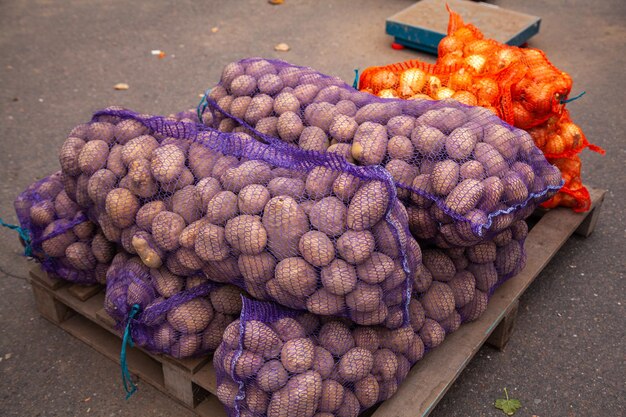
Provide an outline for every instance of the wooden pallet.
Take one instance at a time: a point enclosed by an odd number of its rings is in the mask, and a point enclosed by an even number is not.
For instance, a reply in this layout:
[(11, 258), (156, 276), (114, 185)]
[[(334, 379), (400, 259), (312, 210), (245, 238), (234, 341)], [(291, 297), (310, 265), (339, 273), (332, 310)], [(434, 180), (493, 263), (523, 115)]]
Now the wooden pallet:
[[(575, 234), (586, 237), (593, 233), (606, 190), (591, 190), (592, 208), (588, 213), (576, 213), (564, 208), (536, 212), (531, 221), (532, 227), (525, 244), (528, 257), (527, 265), (520, 274), (506, 282), (495, 291), (484, 314), (479, 320), (464, 325), (415, 365), (394, 396), (380, 405), (365, 412), (364, 415), (378, 417), (427, 416), (434, 408), (484, 343), (503, 350), (513, 330), (520, 297), (568, 239)], [(104, 294), (102, 286), (87, 286), (73, 285), (49, 277), (37, 266), (30, 272), (30, 280), (38, 309), (42, 316), (119, 364), (121, 341), (112, 319), (103, 308)], [(227, 415), (216, 397), (216, 377), (210, 356), (196, 359), (176, 360), (165, 356), (151, 354), (138, 348), (130, 348), (127, 352), (127, 360), (130, 372), (202, 416), (218, 417)]]

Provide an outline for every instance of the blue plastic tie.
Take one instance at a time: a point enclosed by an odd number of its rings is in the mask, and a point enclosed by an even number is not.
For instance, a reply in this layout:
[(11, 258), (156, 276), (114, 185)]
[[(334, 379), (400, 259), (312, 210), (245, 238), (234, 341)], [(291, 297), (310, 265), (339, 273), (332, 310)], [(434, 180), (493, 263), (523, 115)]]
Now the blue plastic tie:
[(359, 70), (354, 68), (355, 76), (352, 87), (355, 89), (358, 89), (359, 79)]
[(578, 95), (574, 97), (569, 99), (563, 100), (560, 101), (561, 104), (565, 104), (571, 102), (580, 98), (587, 93), (584, 91)]
[(205, 92), (200, 102), (197, 107), (197, 112), (198, 118), (200, 123), (202, 123), (202, 116), (204, 112), (208, 106), (207, 96), (208, 96), (211, 90), (211, 88), (210, 88), (205, 91)]
[(136, 392), (137, 388), (136, 384), (133, 381), (127, 366), (126, 349), (127, 344), (133, 347), (134, 345), (131, 333), (131, 323), (135, 316), (140, 310), (140, 304), (134, 304), (131, 309), (128, 316), (128, 321), (124, 332), (121, 352), (120, 355), (120, 362), (124, 389), (126, 393), (126, 401)]
[(29, 231), (19, 226), (6, 223), (0, 217), (0, 225), (7, 228), (17, 231), (20, 237), (23, 241), (25, 245), (24, 255), (30, 257), (32, 256), (31, 240)]

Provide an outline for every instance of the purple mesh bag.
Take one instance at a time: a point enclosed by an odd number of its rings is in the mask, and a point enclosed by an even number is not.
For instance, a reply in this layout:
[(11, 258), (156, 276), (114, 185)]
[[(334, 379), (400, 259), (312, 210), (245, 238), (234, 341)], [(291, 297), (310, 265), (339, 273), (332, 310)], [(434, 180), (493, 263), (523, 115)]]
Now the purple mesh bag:
[[(250, 416), (284, 417), (324, 415), (345, 417), (358, 416), (360, 412), (393, 395), (408, 373), (412, 364), (421, 359), (425, 351), (420, 337), (410, 325), (391, 330), (378, 326), (360, 326), (344, 319), (317, 316), (286, 309), (275, 304), (244, 299), (241, 317), (226, 329), (222, 343), (214, 354), (213, 361), (217, 376), (217, 397), (224, 405), (229, 417)], [(420, 319), (411, 317), (413, 322)]]
[(30, 247), (32, 257), (41, 263), (44, 270), (54, 276), (71, 282), (83, 284), (104, 283), (107, 269), (115, 252), (115, 246), (106, 240), (97, 226), (89, 220), (74, 202), (65, 193), (62, 182), (62, 173), (58, 172), (50, 176), (36, 182), (30, 186), (16, 198), (14, 205), (21, 227), (29, 232), (30, 242), (23, 242)]
[[(136, 257), (131, 257), (123, 253), (118, 254), (107, 274), (107, 286), (104, 306), (107, 312), (116, 322), (116, 328), (121, 332), (130, 325), (130, 335), (135, 344), (153, 353), (165, 354), (178, 358), (204, 355), (213, 352), (221, 341), (222, 335), (227, 326), (238, 317), (241, 309), (241, 290), (234, 286), (212, 283), (202, 276), (182, 277), (170, 273), (166, 268), (156, 269), (149, 269)], [(137, 312), (131, 318), (131, 311), (134, 305), (138, 306)]]
[[(149, 268), (165, 267), (175, 275), (190, 276), (202, 273), (212, 281), (237, 285), (257, 299), (274, 301), (289, 307), (326, 315), (346, 316), (361, 324), (382, 324), (394, 328), (406, 323), (412, 273), (421, 259), (420, 248), (410, 236), (406, 211), (396, 198), (396, 189), (388, 172), (377, 166), (359, 167), (334, 154), (268, 146), (243, 133), (220, 132), (189, 120), (146, 116), (123, 110), (112, 109), (96, 113), (91, 123), (75, 130), (63, 147), (60, 160), (71, 186), (76, 185), (76, 199), (98, 223), (109, 240), (119, 243), (127, 252), (138, 255)], [(108, 140), (101, 131), (103, 124), (107, 124)]]
[(398, 194), (408, 209), (411, 229), (420, 242), (443, 248), (472, 245), (489, 239), (518, 220), (525, 218), (542, 202), (552, 197), (563, 184), (559, 171), (547, 161), (526, 132), (508, 125), (484, 108), (467, 106), (452, 100), (441, 101), (385, 99), (355, 90), (339, 79), (322, 74), (310, 68), (294, 66), (283, 61), (252, 58), (229, 64), (224, 68), (220, 83), (209, 91), (198, 109), (204, 123), (224, 131), (246, 132), (263, 142), (282, 148), (291, 146), (338, 154), (359, 165), (380, 165), (385, 167), (393, 177), (398, 187)]

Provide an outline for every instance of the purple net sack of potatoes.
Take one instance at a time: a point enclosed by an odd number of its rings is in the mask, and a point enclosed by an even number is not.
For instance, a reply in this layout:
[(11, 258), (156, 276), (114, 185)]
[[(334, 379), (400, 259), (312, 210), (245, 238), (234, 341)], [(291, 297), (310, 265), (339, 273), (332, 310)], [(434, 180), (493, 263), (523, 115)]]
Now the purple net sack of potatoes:
[[(218, 347), (226, 327), (238, 317), (241, 309), (241, 290), (235, 286), (212, 283), (202, 276), (183, 277), (175, 275), (165, 268), (151, 269), (145, 266), (139, 258), (120, 253), (115, 258), (107, 274), (107, 286), (104, 305), (107, 312), (116, 322), (118, 330), (122, 331), (130, 323), (132, 340), (137, 345), (151, 352), (165, 354), (178, 358), (205, 355), (213, 352)], [(138, 312), (131, 318), (130, 313), (134, 305), (138, 305)]]
[(43, 269), (55, 277), (71, 282), (83, 284), (104, 283), (108, 267), (115, 253), (115, 245), (107, 240), (97, 225), (90, 221), (77, 205), (67, 196), (62, 183), (62, 173), (58, 172), (36, 182), (30, 186), (16, 198), (14, 205), (21, 228), (28, 231), (31, 242), (23, 242), (30, 246), (32, 256), (41, 264)]
[[(217, 376), (217, 397), (224, 405), (229, 416), (311, 417), (315, 415), (345, 417), (357, 417), (359, 413), (394, 394), (414, 363), (421, 359), (426, 350), (420, 336), (409, 324), (397, 329), (389, 329), (379, 326), (359, 326), (347, 320), (293, 311), (274, 304), (244, 299), (241, 317), (226, 328), (222, 343), (215, 352), (213, 361)], [(426, 320), (423, 313), (413, 309), (411, 323), (423, 324)]]
[(310, 68), (294, 66), (283, 61), (252, 58), (228, 64), (224, 69), (219, 84), (210, 90), (199, 107), (203, 122), (224, 131), (244, 131), (261, 141), (280, 147), (295, 146), (305, 149), (339, 154), (355, 164), (365, 166), (382, 165), (393, 177), (398, 189), (398, 194), (408, 209), (416, 211), (410, 218), (411, 228), (421, 242), (444, 248), (473, 245), (485, 240), (505, 229), (515, 221), (525, 218), (542, 202), (550, 198), (563, 185), (558, 169), (549, 163), (526, 132), (508, 125), (483, 108), (467, 106), (452, 100), (441, 101), (385, 99), (355, 90), (339, 79), (322, 74)]
[[(155, 269), (163, 266), (175, 275), (188, 276), (202, 274), (212, 281), (237, 285), (259, 300), (271, 300), (291, 308), (305, 310), (318, 314), (346, 316), (361, 324), (382, 324), (395, 328), (406, 322), (412, 273), (421, 260), (420, 248), (409, 233), (407, 212), (396, 198), (396, 188), (390, 175), (379, 166), (357, 167), (337, 155), (305, 150), (293, 147), (283, 149), (266, 145), (243, 133), (220, 132), (186, 119), (151, 117), (121, 110), (97, 112), (92, 122), (81, 128), (87, 132), (106, 130), (111, 137), (103, 141), (103, 134), (82, 134), (82, 140), (70, 135), (63, 146), (61, 161), (67, 181), (81, 207), (98, 223), (109, 240), (120, 244), (128, 253), (138, 255), (146, 266)], [(386, 296), (390, 292), (402, 294), (401, 298)]]

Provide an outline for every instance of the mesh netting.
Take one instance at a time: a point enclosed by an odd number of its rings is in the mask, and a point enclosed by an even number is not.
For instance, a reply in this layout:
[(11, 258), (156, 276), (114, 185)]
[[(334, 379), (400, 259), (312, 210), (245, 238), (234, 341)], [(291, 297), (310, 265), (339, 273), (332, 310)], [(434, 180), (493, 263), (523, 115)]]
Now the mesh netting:
[(358, 325), (346, 320), (319, 316), (285, 309), (275, 304), (258, 302), (244, 298), (241, 317), (226, 329), (222, 343), (215, 353), (213, 362), (217, 375), (217, 395), (231, 417), (248, 416), (288, 417), (295, 416), (357, 416), (366, 409), (392, 396), (406, 377), (411, 367), (430, 350), (438, 346), (463, 323), (478, 319), (486, 309), (488, 300), (498, 286), (521, 270), (525, 262), (523, 243), (529, 231), (525, 221), (518, 221), (498, 234), (492, 241), (463, 249), (425, 249), (422, 262), (415, 274), (413, 292), (409, 307), (409, 324), (396, 329)]
[[(100, 225), (107, 239), (121, 245), (128, 253), (138, 255), (146, 266), (155, 269), (164, 267), (175, 275), (190, 277), (201, 273), (211, 281), (237, 285), (259, 300), (272, 300), (289, 307), (326, 315), (346, 316), (361, 324), (382, 324), (394, 328), (406, 322), (412, 272), (421, 260), (420, 248), (409, 234), (406, 209), (398, 202), (393, 180), (387, 171), (378, 166), (357, 167), (338, 155), (292, 148), (270, 147), (241, 132), (221, 132), (196, 124), (190, 117), (149, 117), (116, 108), (96, 113), (92, 122), (75, 129), (62, 147), (61, 162), (69, 195)], [(391, 302), (385, 294), (399, 291), (402, 297)]]
[(408, 208), (427, 209), (439, 224), (430, 244), (458, 245), (440, 233), (441, 226), (449, 224), (459, 238), (469, 244), (487, 240), (534, 209), (538, 204), (552, 196), (563, 185), (558, 170), (548, 162), (527, 133), (507, 125), (489, 111), (478, 107), (470, 107), (453, 100), (442, 101), (385, 99), (355, 90), (338, 79), (318, 73), (311, 68), (297, 67), (282, 61), (253, 58), (229, 64), (224, 68), (220, 83), (206, 95), (199, 109), (203, 122), (222, 131), (244, 132), (279, 149), (299, 148), (340, 155), (349, 162), (364, 166), (382, 166), (391, 174), (398, 188), (398, 196)]
[[(241, 310), (241, 290), (235, 286), (212, 283), (206, 277), (199, 275), (184, 277), (173, 274), (167, 268), (151, 269), (144, 265), (140, 258), (121, 253), (116, 256), (107, 274), (107, 284), (104, 308), (116, 322), (118, 330), (122, 331), (129, 326), (133, 343), (151, 352), (165, 354), (178, 358), (204, 355), (215, 351), (222, 339), (223, 333), (227, 326), (238, 317)], [(137, 314), (131, 316), (131, 309), (136, 305), (138, 309)]]
[[(384, 97), (398, 97), (404, 99), (443, 99), (450, 98), (469, 105), (478, 105), (489, 110), (511, 125), (527, 130), (551, 163), (558, 158), (572, 158), (586, 147), (596, 152), (605, 153), (602, 149), (589, 143), (581, 129), (571, 121), (565, 103), (575, 99), (568, 99), (572, 86), (572, 78), (552, 65), (543, 52), (536, 49), (514, 47), (488, 39), (473, 25), (464, 23), (459, 15), (450, 10), (450, 19), (447, 36), (440, 43), (437, 63), (433, 65), (414, 60), (380, 67), (368, 68), (362, 73), (359, 86), (362, 90)], [(572, 207), (577, 211), (584, 211), (589, 208), (590, 202), (588, 191), (581, 186), (577, 188), (565, 188), (548, 206), (563, 205)]]
[(68, 197), (63, 186), (63, 174), (58, 172), (34, 183), (18, 196), (14, 205), (21, 228), (28, 231), (30, 242), (22, 242), (30, 246), (31, 254), (42, 266), (44, 270), (61, 279), (80, 284), (104, 283), (108, 266), (115, 253), (116, 247), (105, 238), (99, 227), (88, 219), (75, 202)]

